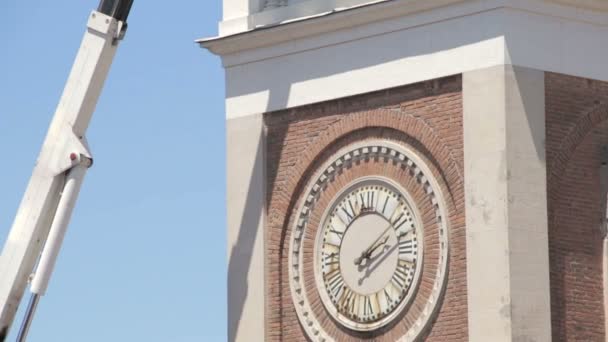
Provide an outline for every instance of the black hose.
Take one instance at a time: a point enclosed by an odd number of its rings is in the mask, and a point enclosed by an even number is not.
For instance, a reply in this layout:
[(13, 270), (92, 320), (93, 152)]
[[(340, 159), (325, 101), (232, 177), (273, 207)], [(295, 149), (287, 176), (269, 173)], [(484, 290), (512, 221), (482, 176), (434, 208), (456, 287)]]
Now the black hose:
[(129, 14), (133, 1), (134, 0), (101, 0), (98, 7), (97, 11), (112, 17), (118, 20), (126, 23), (127, 18)]

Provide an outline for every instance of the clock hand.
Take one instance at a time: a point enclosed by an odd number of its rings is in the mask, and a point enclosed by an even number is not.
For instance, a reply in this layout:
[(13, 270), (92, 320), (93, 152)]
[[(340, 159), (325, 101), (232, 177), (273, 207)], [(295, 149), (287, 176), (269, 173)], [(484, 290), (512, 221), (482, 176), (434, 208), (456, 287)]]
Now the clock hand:
[(379, 248), (379, 247), (385, 245), (388, 240), (389, 236), (387, 235), (381, 242), (368, 251), (367, 256), (367, 258), (370, 258), (374, 251)]
[(354, 260), (354, 264), (356, 265), (360, 265), (362, 263), (364, 259), (368, 259), (372, 252), (385, 242), (378, 244), (378, 243), (386, 233), (392, 226), (390, 223), (387, 227), (378, 237), (367, 249), (363, 251), (359, 257)]
[(355, 265), (361, 266), (364, 260), (367, 261), (373, 252), (375, 250), (380, 246), (384, 244), (387, 241), (383, 241), (379, 243), (377, 239), (373, 244), (364, 251), (363, 251), (359, 257), (354, 260)]
[[(389, 244), (388, 246), (387, 244), (389, 236), (386, 236), (384, 240), (369, 251), (364, 260), (364, 264), (363, 262), (358, 265), (358, 271), (360, 272), (365, 268), (369, 269), (369, 268), (374, 261), (378, 258), (383, 255), (383, 251), (390, 248)], [(374, 255), (374, 252), (381, 246), (383, 247), (381, 252)]]
[[(398, 244), (396, 244), (391, 247), (392, 246), (386, 246), (385, 244), (385, 248), (388, 248), (388, 252), (379, 254), (370, 260), (373, 261), (381, 256), (382, 256), (378, 261), (374, 263), (370, 263), (366, 268), (365, 266), (365, 272), (362, 277), (358, 280), (358, 285), (362, 285), (363, 281), (371, 275), (388, 257), (398, 246)], [(363, 269), (363, 266), (359, 266), (359, 269), (360, 273)]]

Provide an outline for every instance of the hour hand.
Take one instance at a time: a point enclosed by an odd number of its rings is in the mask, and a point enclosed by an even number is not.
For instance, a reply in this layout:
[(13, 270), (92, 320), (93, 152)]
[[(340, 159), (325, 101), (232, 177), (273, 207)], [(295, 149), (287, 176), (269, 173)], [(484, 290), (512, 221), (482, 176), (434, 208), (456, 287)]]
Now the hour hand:
[(386, 243), (388, 240), (389, 236), (385, 236), (382, 240), (378, 242), (366, 250), (362, 252), (361, 256), (355, 259), (354, 261), (355, 265), (360, 266), (363, 261), (364, 260), (368, 260), (375, 250)]
[(385, 245), (388, 240), (389, 236), (387, 236), (389, 235), (385, 236), (383, 240), (379, 243), (372, 247), (367, 253), (366, 257), (369, 258), (370, 258), (374, 251), (380, 247), (381, 246)]
[(354, 264), (358, 266), (362, 263), (362, 261), (368, 257), (367, 255), (367, 251), (363, 251), (359, 257), (354, 260)]

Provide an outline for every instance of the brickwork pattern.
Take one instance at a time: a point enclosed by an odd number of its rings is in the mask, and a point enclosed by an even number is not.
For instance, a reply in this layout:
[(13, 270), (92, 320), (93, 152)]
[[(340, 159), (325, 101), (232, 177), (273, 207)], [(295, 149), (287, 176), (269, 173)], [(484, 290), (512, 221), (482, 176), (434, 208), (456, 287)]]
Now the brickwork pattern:
[[(291, 223), (297, 203), (305, 185), (318, 166), (339, 148), (355, 141), (378, 137), (407, 144), (417, 150), (431, 168), (435, 178), (440, 181), (448, 206), (450, 230), (450, 252), (448, 282), (442, 305), (434, 323), (426, 334), (426, 341), (467, 341), (466, 258), (464, 221), (463, 152), (461, 79), (459, 75), (438, 80), (282, 111), (265, 114), (265, 121), (267, 132), (267, 175), (268, 179), (266, 235), (267, 257), (267, 339), (271, 341), (307, 341), (306, 337), (297, 317), (289, 289), (287, 264)], [(340, 330), (343, 337), (337, 340), (368, 340), (375, 337)], [(380, 333), (380, 338), (388, 341), (398, 333), (392, 325)], [(364, 167), (357, 172), (379, 172)], [(404, 321), (395, 325), (404, 327), (408, 324)], [(392, 178), (403, 177), (393, 173)], [(331, 327), (334, 322), (325, 322)]]
[(599, 186), (600, 154), (601, 146), (608, 144), (608, 83), (546, 72), (546, 136), (550, 264), (552, 331), (553, 341), (604, 341), (604, 318), (602, 272), (602, 238), (599, 221), (601, 215)]

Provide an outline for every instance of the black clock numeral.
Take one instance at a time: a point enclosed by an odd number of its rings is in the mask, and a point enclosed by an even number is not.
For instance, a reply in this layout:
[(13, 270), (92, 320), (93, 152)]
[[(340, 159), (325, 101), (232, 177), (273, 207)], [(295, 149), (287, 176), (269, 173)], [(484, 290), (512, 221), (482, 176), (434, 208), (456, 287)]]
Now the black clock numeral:
[(332, 265), (339, 264), (339, 254), (336, 252), (328, 254), (326, 254), (324, 252), (323, 259), (324, 265), (327, 266)]
[(387, 195), (385, 198), (385, 200), (383, 205), (382, 212), (380, 213), (384, 214), (389, 200), (390, 196)]
[(356, 215), (357, 217), (357, 212), (356, 207), (357, 209), (357, 204), (358, 204), (356, 195), (352, 197), (354, 197), (354, 200), (355, 204), (353, 205), (351, 198), (348, 199), (348, 203), (351, 211), (352, 213), (352, 215), (353, 219)]
[(376, 191), (372, 188), (360, 192), (359, 194), (359, 198), (361, 203), (361, 208), (366, 211), (374, 211), (375, 209), (375, 193)]
[(359, 296), (353, 292), (351, 291), (352, 294), (351, 297), (348, 302), (347, 307), (347, 311), (354, 315), (355, 313), (355, 306), (356, 308), (359, 300)]
[(336, 234), (340, 239), (341, 241), (344, 234), (344, 232), (339, 231), (335, 229), (332, 227), (331, 229), (330, 227), (330, 232)]
[(392, 298), (391, 297), (385, 287), (384, 292), (384, 294), (386, 301), (387, 306), (390, 306), (392, 302)]
[(345, 311), (347, 311), (351, 305), (351, 303), (354, 303), (353, 296), (356, 294), (349, 288), (345, 288), (339, 300), (339, 306)]
[(335, 298), (338, 298), (342, 289), (344, 288), (344, 280), (340, 273), (338, 271), (336, 276), (335, 274), (331, 279), (328, 279), (327, 286), (328, 284), (329, 291), (331, 295)]
[(407, 239), (399, 241), (399, 254), (404, 253), (412, 253), (413, 251), (413, 240), (411, 239)]
[(341, 287), (339, 286), (343, 285), (344, 281), (341, 275), (338, 273), (330, 282), (329, 280), (329, 285), (332, 290), (336, 288), (337, 287)]
[(407, 278), (407, 272), (405, 267), (398, 267), (393, 275), (392, 279), (402, 288), (405, 287)]
[(366, 201), (367, 196), (368, 198), (369, 193), (366, 193), (366, 195), (364, 198), (363, 192), (360, 192), (359, 195), (361, 202), (361, 207), (362, 209), (366, 209), (370, 206), (368, 205), (369, 201)]
[(348, 220), (349, 221), (344, 223), (349, 223), (354, 217), (349, 211), (342, 206), (341, 209), (347, 216)]
[(332, 270), (325, 275), (325, 279), (326, 283), (330, 284), (331, 283), (338, 277), (341, 277), (341, 273), (339, 268), (336, 268)]
[(334, 297), (335, 298), (339, 298), (339, 296), (341, 292), (344, 288), (344, 282), (342, 278), (340, 278), (340, 281), (335, 284), (331, 289), (331, 293)]
[(364, 314), (365, 316), (369, 316), (374, 314), (372, 305), (371, 300), (372, 299), (368, 296), (365, 296), (364, 301)]

